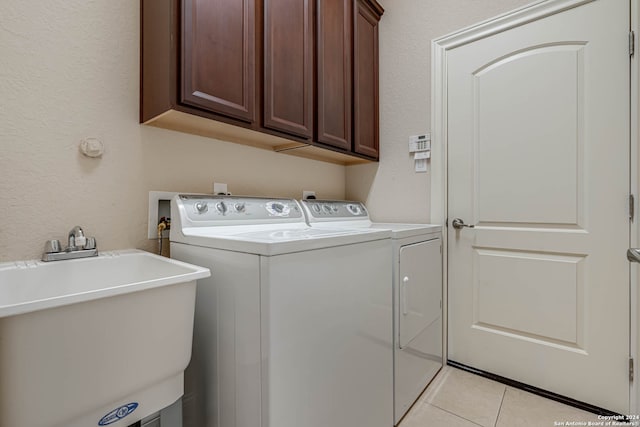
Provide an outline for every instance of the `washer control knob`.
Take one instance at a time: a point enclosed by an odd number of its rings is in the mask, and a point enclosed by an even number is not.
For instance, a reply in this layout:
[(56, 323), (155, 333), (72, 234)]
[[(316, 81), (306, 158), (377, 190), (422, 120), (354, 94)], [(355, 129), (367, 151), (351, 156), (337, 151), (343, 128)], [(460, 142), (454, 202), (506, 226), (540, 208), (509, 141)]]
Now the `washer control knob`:
[(362, 211), (359, 205), (355, 204), (349, 204), (348, 206), (347, 204), (347, 209), (351, 214), (355, 215), (359, 215), (363, 212)]
[(245, 210), (245, 203), (236, 203), (234, 206), (236, 211), (239, 212), (244, 212)]
[(222, 201), (216, 204), (216, 210), (220, 213), (224, 215), (227, 211), (227, 207), (224, 201)]
[(312, 206), (312, 210), (317, 213), (320, 213), (321, 212), (321, 208), (320, 205), (316, 204), (313, 204)]
[(194, 206), (198, 214), (203, 214), (207, 212), (208, 210), (208, 204), (205, 202), (196, 202)]
[(330, 214), (332, 211), (332, 209), (330, 205), (326, 204), (324, 206), (323, 204), (323, 209), (325, 212)]
[(281, 216), (279, 217), (288, 216), (290, 212), (290, 208), (289, 205), (287, 205), (281, 202), (271, 202), (266, 205), (266, 207), (267, 211), (271, 214), (275, 216)]

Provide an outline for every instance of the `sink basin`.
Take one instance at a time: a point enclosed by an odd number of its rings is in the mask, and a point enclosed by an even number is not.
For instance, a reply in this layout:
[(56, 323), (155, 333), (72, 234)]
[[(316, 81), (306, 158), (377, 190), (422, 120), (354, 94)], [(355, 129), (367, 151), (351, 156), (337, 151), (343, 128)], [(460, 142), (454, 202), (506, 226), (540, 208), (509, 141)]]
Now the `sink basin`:
[(97, 426), (126, 427), (176, 401), (183, 394), (183, 372), (190, 360), (196, 280), (211, 275), (208, 269), (157, 256), (143, 251), (129, 250), (102, 254), (98, 257), (48, 263), (33, 261), (0, 263), (0, 427), (78, 427)]

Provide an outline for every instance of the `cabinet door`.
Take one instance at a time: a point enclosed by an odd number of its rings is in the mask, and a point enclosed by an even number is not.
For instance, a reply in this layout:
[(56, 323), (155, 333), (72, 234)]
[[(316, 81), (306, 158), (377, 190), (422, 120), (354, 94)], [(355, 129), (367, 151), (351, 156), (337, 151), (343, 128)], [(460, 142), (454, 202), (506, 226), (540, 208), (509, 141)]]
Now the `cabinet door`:
[(352, 54), (353, 0), (319, 0), (317, 6), (317, 141), (350, 151), (352, 140), (352, 65)]
[(313, 121), (313, 6), (313, 0), (264, 0), (264, 107), (264, 127), (308, 138), (312, 137)]
[(378, 24), (380, 17), (370, 8), (365, 0), (356, 0), (354, 26), (354, 152), (378, 159), (379, 136), (378, 111)]
[(250, 123), (255, 121), (255, 69), (256, 65), (255, 44), (255, 0), (183, 0), (183, 26), (181, 103), (242, 120)]

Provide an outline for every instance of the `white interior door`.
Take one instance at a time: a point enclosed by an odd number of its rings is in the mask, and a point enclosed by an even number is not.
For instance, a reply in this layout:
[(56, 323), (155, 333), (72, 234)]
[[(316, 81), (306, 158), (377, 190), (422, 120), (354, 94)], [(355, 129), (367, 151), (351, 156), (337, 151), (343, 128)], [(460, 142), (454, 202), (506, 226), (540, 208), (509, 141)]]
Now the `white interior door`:
[[(629, 0), (596, 0), (450, 50), (447, 54), (448, 120), (448, 224), (449, 359), (620, 413), (629, 413), (629, 266), (624, 255), (629, 243), (628, 195), (629, 181)], [(456, 216), (476, 228), (453, 229), (451, 222)]]

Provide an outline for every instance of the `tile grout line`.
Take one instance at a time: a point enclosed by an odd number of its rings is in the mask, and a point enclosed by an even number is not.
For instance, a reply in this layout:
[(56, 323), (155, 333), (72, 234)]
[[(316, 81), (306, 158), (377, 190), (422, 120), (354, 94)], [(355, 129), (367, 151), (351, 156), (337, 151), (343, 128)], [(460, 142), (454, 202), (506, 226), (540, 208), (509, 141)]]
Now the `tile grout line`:
[(480, 427), (485, 427), (473, 421), (460, 415), (443, 408), (434, 404), (425, 402), (425, 404), (432, 406), (445, 412), (458, 418), (462, 419)]
[(497, 427), (498, 422), (502, 408), (504, 401), (504, 399), (506, 395), (507, 388), (505, 385), (504, 389), (503, 394), (501, 401), (496, 418), (494, 425), (494, 427)]

